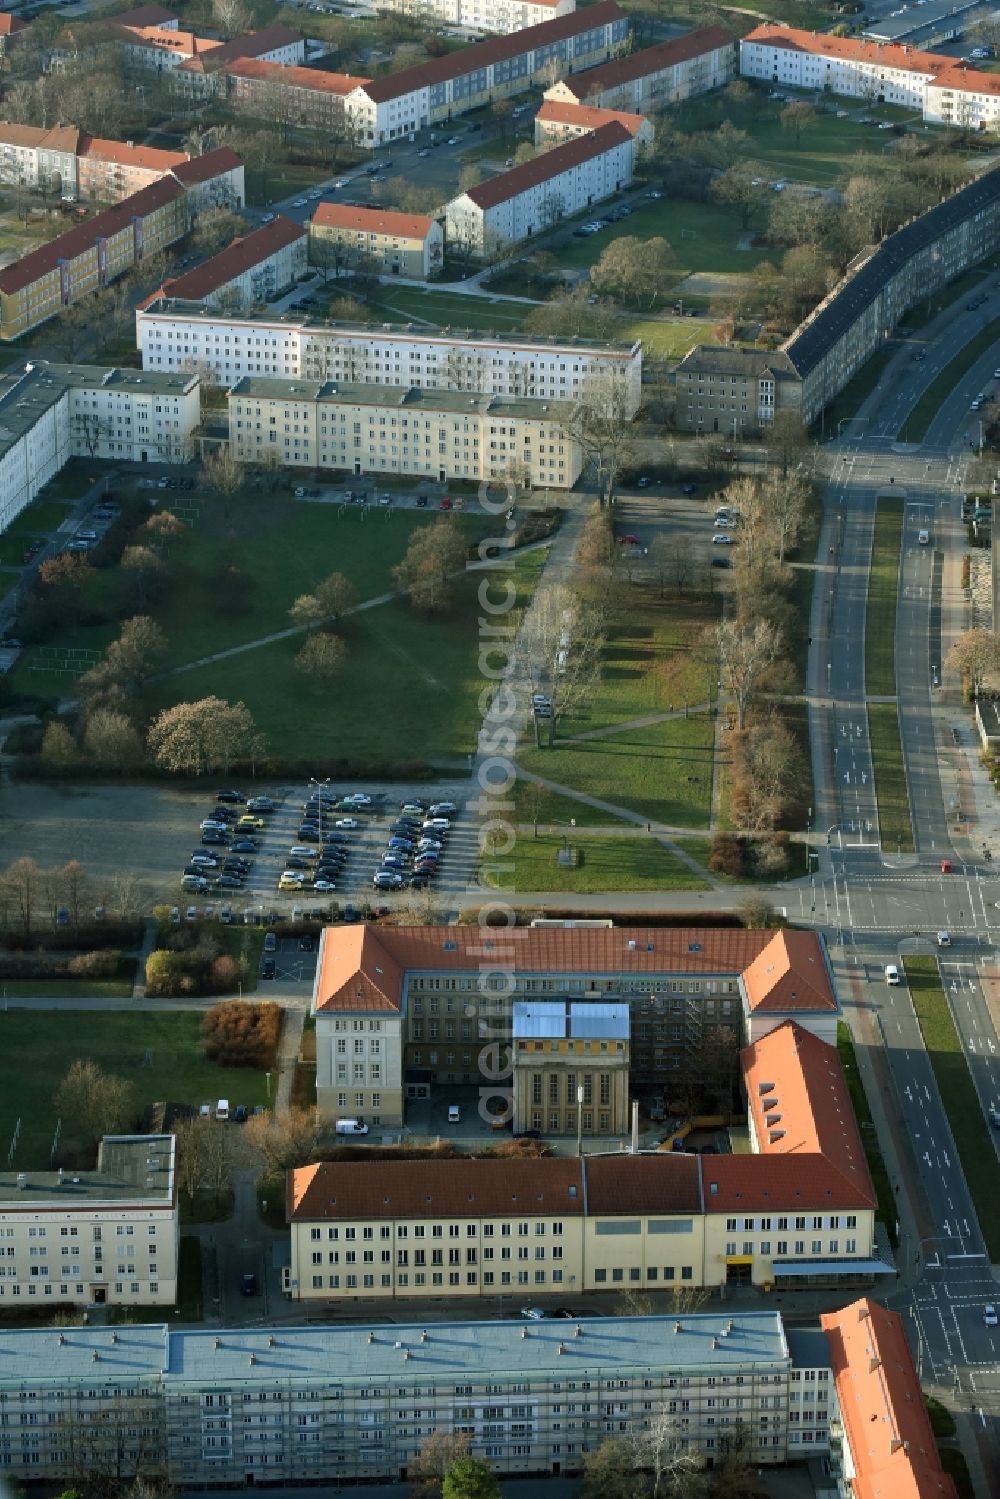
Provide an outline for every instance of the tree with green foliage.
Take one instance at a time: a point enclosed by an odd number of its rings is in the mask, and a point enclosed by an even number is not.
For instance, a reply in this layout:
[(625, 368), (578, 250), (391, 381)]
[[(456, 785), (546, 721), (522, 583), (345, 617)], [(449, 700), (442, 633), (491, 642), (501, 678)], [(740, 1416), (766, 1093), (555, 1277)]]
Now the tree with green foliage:
[(483, 1460), (470, 1456), (464, 1456), (454, 1461), (445, 1473), (442, 1483), (442, 1499), (501, 1499), (500, 1485), (491, 1467)]

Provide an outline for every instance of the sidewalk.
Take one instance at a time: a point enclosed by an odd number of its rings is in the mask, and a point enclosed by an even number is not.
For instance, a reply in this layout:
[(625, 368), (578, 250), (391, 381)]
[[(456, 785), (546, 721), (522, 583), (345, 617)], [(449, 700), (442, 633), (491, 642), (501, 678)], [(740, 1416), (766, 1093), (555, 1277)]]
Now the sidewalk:
[(304, 1029), (305, 1010), (302, 1006), (285, 1007), (280, 1043), (277, 1056), (278, 1079), (274, 1099), (274, 1114), (276, 1118), (285, 1114), (290, 1110), (292, 1102), (292, 1087)]

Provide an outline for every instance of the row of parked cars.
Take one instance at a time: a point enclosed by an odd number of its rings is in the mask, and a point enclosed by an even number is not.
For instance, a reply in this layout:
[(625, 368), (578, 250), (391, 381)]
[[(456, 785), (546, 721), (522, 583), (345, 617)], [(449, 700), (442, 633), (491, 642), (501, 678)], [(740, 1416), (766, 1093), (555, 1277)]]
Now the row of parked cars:
[(259, 836), (265, 828), (267, 816), (274, 811), (274, 802), (269, 796), (256, 796), (246, 801), (241, 793), (227, 789), (217, 792), (215, 805), (201, 822), (201, 848), (193, 851), (183, 871), (181, 885), (185, 892), (203, 894), (213, 891), (241, 891), (251, 874), (258, 849)]
[(373, 874), (373, 887), (377, 890), (400, 890), (405, 886), (412, 888), (425, 888), (439, 872), (444, 858), (451, 821), (458, 811), (457, 805), (449, 800), (428, 804), (415, 798), (401, 803), (399, 815), (393, 823), (380, 866)]
[(309, 794), (303, 805), (296, 843), (291, 846), (278, 881), (278, 890), (289, 894), (309, 888), (321, 892), (336, 891), (338, 880), (347, 867), (357, 831), (362, 827), (361, 817), (374, 808), (374, 798), (362, 791), (342, 798), (324, 786)]

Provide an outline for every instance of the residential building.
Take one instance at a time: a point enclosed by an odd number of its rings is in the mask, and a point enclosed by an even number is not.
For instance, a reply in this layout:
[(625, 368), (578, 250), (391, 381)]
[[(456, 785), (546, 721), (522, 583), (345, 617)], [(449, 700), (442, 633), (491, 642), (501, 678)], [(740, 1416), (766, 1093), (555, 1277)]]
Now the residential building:
[[(827, 1452), (831, 1377), (827, 1340), (785, 1331), (779, 1310), (733, 1310), (721, 1313), (520, 1323), (515, 1321), (217, 1329), (152, 1326), (10, 1329), (0, 1345), (0, 1405), (11, 1418), (0, 1461), (10, 1478), (70, 1482), (79, 1471), (159, 1472), (179, 1490), (263, 1483), (295, 1486), (406, 1480), (423, 1439), (435, 1431), (467, 1434), (472, 1452), (500, 1474), (578, 1472), (587, 1452), (624, 1428), (639, 1433), (668, 1413), (688, 1444), (709, 1459), (721, 1451), (729, 1428), (743, 1428), (750, 1462), (769, 1465)], [(797, 1407), (810, 1421), (801, 1432), (789, 1420), (794, 1397), (805, 1382), (814, 1387), (816, 1398)]]
[(307, 234), (304, 227), (278, 214), (271, 222), (233, 240), (231, 244), (214, 256), (181, 276), (167, 280), (154, 297), (175, 296), (213, 308), (240, 309), (255, 304), (266, 304), (295, 283), (307, 270)]
[(175, 11), (151, 2), (128, 11), (117, 13), (114, 17), (115, 23), (119, 26), (133, 29), (148, 26), (154, 26), (175, 30), (179, 24), (179, 18)]
[(430, 390), (468, 391), (508, 398), (533, 398), (574, 402), (582, 399), (596, 382), (612, 378), (624, 388), (627, 413), (634, 416), (642, 397), (642, 353), (640, 341), (614, 343), (583, 339), (550, 339), (506, 332), (425, 329), (413, 324), (357, 324), (311, 320), (293, 312), (274, 316), (213, 315), (200, 305), (162, 299), (137, 310), (137, 341), (145, 370), (209, 369), (219, 383), (228, 387), (244, 377), (262, 375), (288, 379), (334, 380)]
[(1000, 248), (1000, 169), (991, 169), (905, 225), (874, 248), (858, 256), (839, 283), (778, 349), (771, 353), (699, 346), (678, 367), (677, 421), (684, 430), (717, 430), (723, 434), (753, 428), (755, 402), (759, 429), (768, 426), (772, 392), (775, 409), (793, 411), (806, 425), (814, 422), (859, 369), (884, 345), (909, 309)]
[(752, 30), (740, 43), (740, 74), (781, 86), (791, 86), (921, 110), (924, 121), (950, 124), (965, 129), (996, 129), (1000, 118), (1000, 88), (995, 75), (974, 68), (947, 55), (921, 51), (907, 44), (894, 44), (806, 31), (768, 22)]
[(256, 58), (277, 63), (297, 64), (304, 60), (305, 48), (302, 36), (279, 22), (224, 42), (217, 38), (205, 38), (178, 28), (175, 22), (170, 26), (125, 24), (120, 17), (114, 17), (115, 30), (123, 46), (127, 65), (141, 70), (169, 74), (173, 85), (189, 93), (203, 96), (225, 86), (225, 68), (239, 59)]
[[(434, 23), (505, 35), (543, 23), (554, 18), (572, 14), (576, 6), (576, 0), (420, 0), (419, 11), (421, 18)], [(411, 0), (372, 0), (375, 9), (413, 14)]]
[(654, 140), (653, 124), (643, 115), (589, 106), (546, 98), (535, 115), (535, 147), (539, 148), (569, 140), (595, 131), (605, 125), (616, 122), (628, 131), (633, 143), (631, 167), (633, 172), (643, 153), (651, 148)]
[(44, 1302), (107, 1305), (172, 1305), (176, 1302), (179, 1226), (174, 1167), (176, 1142), (173, 1135), (104, 1136), (95, 1170), (0, 1170), (0, 1309), (32, 1315), (44, 1311)]
[(459, 477), (475, 481), (502, 479), (514, 474), (536, 486), (569, 490), (582, 472), (581, 445), (567, 432), (573, 408), (567, 403), (368, 385), (246, 377), (229, 390), (229, 444), (232, 455), (242, 462), (262, 462), (277, 456), (280, 465), (361, 474), (414, 475), (440, 481)]
[[(647, 1291), (749, 1285), (783, 1289), (864, 1284), (895, 1269), (880, 1247), (874, 1220), (875, 1198), (837, 1049), (789, 1019), (740, 1055), (748, 1101), (751, 1153), (708, 1155), (670, 1151), (539, 1158), (379, 1161), (377, 1174), (364, 1159), (314, 1165), (289, 1173), (287, 1210), (292, 1250), (285, 1288), (298, 1299), (406, 1298), (439, 1295), (478, 1297), (506, 1294), (582, 1294), (624, 1284)], [(615, 1060), (580, 1047), (574, 1065), (536, 1061), (545, 1083), (556, 1077), (560, 1123), (582, 1131), (582, 1115), (598, 1103), (590, 1088), (605, 1074), (614, 1077)], [(529, 1124), (546, 1118), (544, 1093), (525, 1118)], [(348, 1060), (353, 1023), (343, 1020), (342, 1035)], [(577, 1088), (585, 1093), (578, 1115)]]
[(244, 164), (230, 147), (218, 147), (199, 156), (191, 158), (172, 169), (172, 175), (184, 187), (192, 216), (216, 207), (224, 207), (236, 210), (242, 208), (246, 201)]
[(540, 154), (529, 161), (489, 178), (451, 200), (444, 208), (448, 243), (465, 253), (481, 258), (497, 254), (622, 191), (631, 181), (633, 161), (633, 135), (616, 120)]
[(69, 201), (80, 199), (114, 203), (156, 182), (189, 159), (187, 153), (167, 151), (89, 136), (75, 126), (61, 125), (48, 129), (0, 122), (0, 181), (39, 190)]
[[(706, 1027), (729, 1029), (735, 1044), (755, 1044), (790, 1016), (829, 1045), (835, 1042), (839, 1006), (823, 942), (815, 933), (688, 929), (530, 927), (488, 939), (485, 950), (477, 929), (461, 927), (378, 927), (349, 925), (325, 929), (311, 1003), (316, 1020), (318, 1108), (324, 1117), (374, 1115), (373, 1123), (396, 1127), (402, 1122), (402, 1099), (425, 1096), (428, 1086), (480, 1085), (479, 1026), (488, 1023), (490, 1035), (511, 1045), (514, 1003), (561, 999), (628, 1005), (630, 1017), (631, 1094), (662, 1093), (694, 1059)], [(400, 1038), (378, 1072), (378, 1101), (351, 1089), (352, 1076), (337, 1069), (345, 1058), (336, 1043), (370, 1015)], [(585, 1135), (602, 1134), (600, 1112), (592, 1102), (584, 1108), (582, 1127)], [(503, 983), (482, 973), (484, 950), (496, 953), (506, 976)], [(485, 1091), (486, 1102), (496, 1098), (505, 1113), (513, 1102), (510, 1081)], [(528, 1118), (529, 1127), (545, 1129), (544, 1105)]]
[(634, 52), (560, 80), (546, 91), (545, 99), (568, 103), (581, 103), (614, 110), (648, 113), (723, 86), (736, 76), (738, 59), (736, 38), (722, 28), (713, 26), (694, 30), (679, 37)]
[(24, 41), (24, 35), (30, 28), (30, 23), (15, 15), (7, 13), (0, 16), (0, 58), (8, 56), (20, 41)]
[(309, 126), (330, 131), (333, 135), (352, 136), (353, 129), (345, 109), (345, 98), (370, 82), (368, 78), (307, 67), (266, 61), (256, 58), (243, 58), (230, 63), (225, 68), (229, 93), (235, 107), (242, 116), (251, 116), (273, 123), (277, 120), (284, 124)]
[(402, 275), (408, 278), (425, 280), (442, 270), (444, 255), (444, 232), (440, 222), (430, 216), (334, 203), (319, 203), (309, 224), (309, 255), (312, 264), (339, 272), (341, 268), (370, 266), (380, 275)]
[(830, 1351), (834, 1396), (829, 1410), (831, 1465), (840, 1499), (867, 1499), (873, 1495), (890, 1493), (915, 1499), (958, 1499), (954, 1480), (944, 1472), (901, 1315), (865, 1298), (837, 1312), (820, 1315), (820, 1325)]
[(375, 147), (524, 91), (533, 86), (548, 86), (560, 77), (611, 59), (627, 43), (629, 20), (614, 0), (600, 0), (595, 4), (510, 34), (491, 38), (365, 84), (348, 95), (345, 105), (360, 143)]
[(82, 365), (57, 365), (34, 360), (21, 372), (0, 377), (0, 530), (1, 534), (72, 456), (95, 457), (110, 461), (181, 463), (191, 457), (191, 438), (200, 421), (199, 380), (191, 374), (159, 374)]
[(627, 1004), (558, 1000), (515, 1001), (512, 1014), (513, 1128), (515, 1134), (534, 1127), (536, 1118), (543, 1117), (546, 1136), (582, 1134), (582, 1109), (592, 1110), (597, 1134), (625, 1136), (629, 1125), (629, 1058), (630, 1018)]

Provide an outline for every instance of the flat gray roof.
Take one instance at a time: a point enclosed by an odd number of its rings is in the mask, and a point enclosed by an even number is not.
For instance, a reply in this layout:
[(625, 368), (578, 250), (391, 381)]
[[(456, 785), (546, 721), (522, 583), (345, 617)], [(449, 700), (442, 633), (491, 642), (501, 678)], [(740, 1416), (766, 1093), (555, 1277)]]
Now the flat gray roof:
[(897, 42), (924, 32), (941, 33), (941, 22), (953, 17), (957, 18), (978, 5), (981, 0), (926, 0), (921, 5), (908, 7), (899, 15), (887, 15), (871, 22), (863, 31), (863, 35), (867, 38)]
[(793, 1366), (797, 1368), (832, 1368), (829, 1341), (821, 1329), (817, 1328), (788, 1328), (785, 1334)]
[(164, 1372), (167, 1382), (203, 1386), (273, 1384), (277, 1381), (305, 1381), (309, 1386), (364, 1385), (374, 1379), (415, 1380), (459, 1375), (478, 1379), (519, 1380), (555, 1373), (570, 1379), (605, 1369), (665, 1368), (681, 1371), (772, 1370), (788, 1365), (789, 1351), (778, 1310), (666, 1317), (561, 1320), (393, 1324), (206, 1331), (149, 1326), (117, 1328), (0, 1329), (0, 1385), (16, 1382), (34, 1385), (78, 1379), (140, 1378)]
[(162, 1206), (172, 1203), (174, 1180), (174, 1137), (169, 1135), (106, 1136), (100, 1147), (97, 1169), (92, 1171), (0, 1170), (0, 1204), (14, 1209), (92, 1206), (103, 1203), (144, 1203)]
[(513, 1008), (513, 1039), (571, 1038), (576, 1039), (584, 1038), (629, 1040), (629, 1006), (625, 1004), (560, 1000), (515, 1001)]
[(30, 431), (44, 414), (61, 398), (68, 388), (111, 388), (146, 391), (151, 394), (182, 394), (198, 381), (190, 372), (173, 374), (74, 364), (57, 364), (34, 360), (27, 363), (22, 371), (6, 374), (0, 381), (0, 454), (4, 453)]
[(290, 399), (324, 402), (333, 405), (357, 405), (413, 411), (421, 409), (452, 414), (475, 412), (514, 419), (519, 418), (568, 420), (574, 408), (574, 403), (536, 398), (512, 398), (466, 392), (396, 386), (258, 376), (245, 376), (230, 388), (230, 396), (237, 397), (284, 400)]

